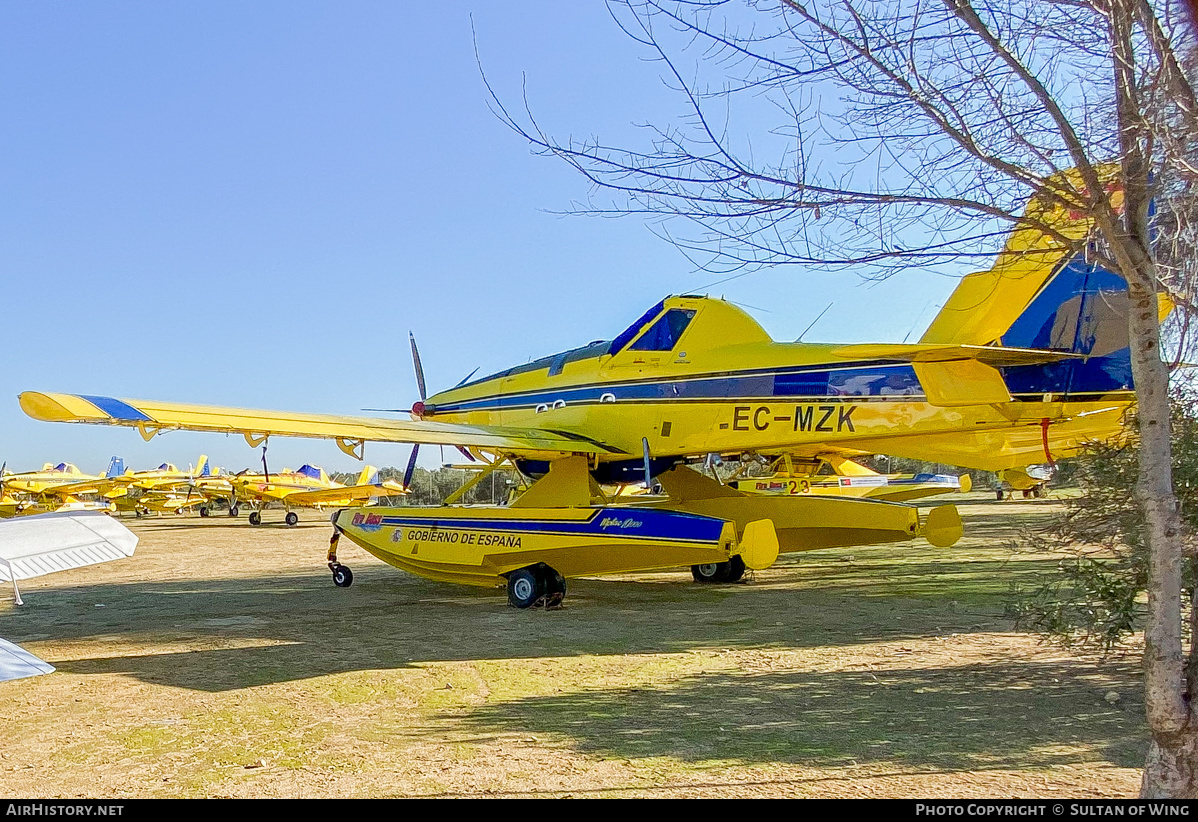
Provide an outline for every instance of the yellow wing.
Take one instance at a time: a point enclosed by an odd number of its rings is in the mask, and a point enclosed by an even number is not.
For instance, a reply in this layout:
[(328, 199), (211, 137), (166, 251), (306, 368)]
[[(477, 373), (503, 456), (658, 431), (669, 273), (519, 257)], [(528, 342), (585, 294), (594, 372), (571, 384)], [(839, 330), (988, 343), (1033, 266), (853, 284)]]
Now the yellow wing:
[(286, 502), (302, 505), (330, 504), (344, 500), (360, 500), (374, 497), (392, 495), (401, 495), (407, 493), (401, 484), (391, 482), (379, 485), (348, 486), (308, 491), (299, 491), (285, 496)]
[(609, 454), (624, 453), (618, 449), (567, 432), (474, 425), (451, 424), (428, 421), (299, 413), (121, 399), (97, 396), (24, 392), (19, 397), (22, 409), (33, 418), (45, 421), (116, 425), (136, 428), (147, 441), (157, 433), (170, 430), (192, 430), (243, 434), (252, 446), (271, 436), (282, 436), (333, 439), (348, 453), (361, 442), (391, 442), (459, 446), (506, 452)]

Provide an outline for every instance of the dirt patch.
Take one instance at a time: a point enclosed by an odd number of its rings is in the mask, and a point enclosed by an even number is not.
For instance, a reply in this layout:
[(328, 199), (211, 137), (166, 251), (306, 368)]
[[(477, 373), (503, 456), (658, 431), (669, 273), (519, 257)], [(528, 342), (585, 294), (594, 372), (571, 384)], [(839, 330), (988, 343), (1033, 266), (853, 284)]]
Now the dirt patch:
[(491, 796), (1134, 797), (1146, 738), (1137, 665), (1072, 656), (1015, 630), (1003, 615), (1008, 589), (1048, 571), (1053, 561), (1012, 552), (1017, 529), (1054, 511), (1052, 500), (1000, 503), (972, 494), (963, 507), (968, 538), (948, 551), (922, 544), (794, 554), (739, 586), (696, 586), (684, 570), (571, 581), (565, 609), (522, 613), (506, 607), (502, 592), (449, 586), (405, 575), (343, 542), (340, 558), (355, 571), (353, 588), (336, 589), (323, 562), (330, 526), (315, 513), (293, 528), (219, 518), (168, 517), (126, 521), (142, 538), (133, 559), (42, 578), (22, 587), (27, 606), (0, 603), (0, 633), (58, 667), (51, 675), (0, 684), (6, 718), (0, 749), (0, 792), (9, 797), (190, 797)]

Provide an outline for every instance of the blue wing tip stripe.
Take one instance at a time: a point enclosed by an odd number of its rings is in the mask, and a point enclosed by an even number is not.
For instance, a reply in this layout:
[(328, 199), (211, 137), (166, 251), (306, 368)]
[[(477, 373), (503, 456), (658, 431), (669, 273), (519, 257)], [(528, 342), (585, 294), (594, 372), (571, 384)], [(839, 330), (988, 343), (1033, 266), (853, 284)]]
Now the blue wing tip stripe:
[(77, 395), (87, 401), (106, 414), (114, 420), (133, 422), (152, 422), (152, 418), (132, 406), (116, 398), (82, 395)]

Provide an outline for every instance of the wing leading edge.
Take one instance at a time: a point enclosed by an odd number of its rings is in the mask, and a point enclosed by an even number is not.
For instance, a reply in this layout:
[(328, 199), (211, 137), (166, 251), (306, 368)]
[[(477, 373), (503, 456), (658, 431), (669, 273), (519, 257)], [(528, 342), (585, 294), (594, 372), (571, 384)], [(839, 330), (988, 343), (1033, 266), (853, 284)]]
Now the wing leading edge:
[(279, 436), (333, 439), (340, 445), (365, 442), (387, 442), (457, 446), (507, 452), (619, 454), (623, 451), (567, 432), (444, 423), (430, 421), (315, 414), (161, 402), (54, 393), (25, 392), (20, 395), (20, 405), (27, 415), (41, 421), (116, 425), (136, 428), (146, 439), (167, 430), (191, 430), (243, 434), (252, 445), (270, 436)]

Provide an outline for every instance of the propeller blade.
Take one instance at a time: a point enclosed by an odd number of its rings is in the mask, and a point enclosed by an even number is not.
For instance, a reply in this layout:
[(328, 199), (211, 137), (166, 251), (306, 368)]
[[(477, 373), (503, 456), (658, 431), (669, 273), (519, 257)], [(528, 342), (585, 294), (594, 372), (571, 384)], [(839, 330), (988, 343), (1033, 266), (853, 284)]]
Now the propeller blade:
[(418, 444), (414, 444), (412, 448), (411, 454), (404, 474), (403, 483), (405, 490), (409, 489), (413, 474), (415, 469), (419, 446)]
[(425, 379), (419, 354), (416, 342), (413, 334), (409, 331), (410, 342), (418, 390), (422, 401), (427, 399)]

